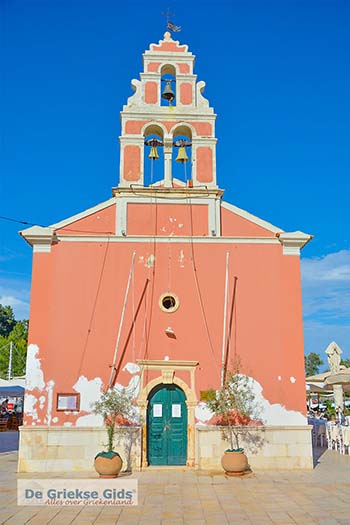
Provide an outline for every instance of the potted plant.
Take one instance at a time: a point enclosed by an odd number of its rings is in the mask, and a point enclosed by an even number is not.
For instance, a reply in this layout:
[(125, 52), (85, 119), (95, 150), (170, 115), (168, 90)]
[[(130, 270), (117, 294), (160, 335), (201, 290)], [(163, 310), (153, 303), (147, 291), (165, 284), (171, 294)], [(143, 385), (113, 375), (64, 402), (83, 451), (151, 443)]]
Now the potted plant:
[(255, 422), (254, 426), (261, 425), (261, 421), (257, 421), (260, 410), (259, 404), (257, 402), (253, 390), (252, 380), (248, 377), (239, 373), (238, 367), (232, 372), (227, 372), (223, 386), (218, 390), (209, 389), (206, 402), (209, 408), (215, 415), (214, 423), (221, 426), (224, 439), (229, 441), (230, 447), (224, 453), (221, 459), (221, 463), (226, 473), (233, 476), (242, 475), (249, 470), (248, 460), (240, 443), (240, 439), (242, 435), (257, 447), (262, 444), (262, 438), (256, 432), (252, 432), (252, 423)]
[(115, 389), (110, 389), (103, 393), (99, 400), (93, 404), (93, 409), (94, 413), (102, 416), (107, 430), (108, 442), (106, 451), (99, 452), (95, 457), (94, 466), (100, 477), (117, 477), (123, 465), (121, 457), (114, 449), (114, 441), (116, 430), (116, 425), (125, 426), (130, 425), (135, 416), (135, 409), (133, 405), (131, 395), (127, 393), (125, 389), (119, 391)]

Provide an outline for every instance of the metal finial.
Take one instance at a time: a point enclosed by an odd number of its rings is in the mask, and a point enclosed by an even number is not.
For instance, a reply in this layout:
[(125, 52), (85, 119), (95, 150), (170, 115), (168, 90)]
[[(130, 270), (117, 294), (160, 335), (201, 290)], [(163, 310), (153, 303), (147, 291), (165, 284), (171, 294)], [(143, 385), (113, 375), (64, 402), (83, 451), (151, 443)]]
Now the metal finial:
[(172, 17), (176, 16), (172, 13), (171, 12), (169, 7), (167, 10), (167, 11), (162, 13), (166, 18), (167, 30), (169, 30), (173, 32), (180, 32), (181, 30), (181, 26), (178, 26), (174, 24), (170, 21), (171, 17)]

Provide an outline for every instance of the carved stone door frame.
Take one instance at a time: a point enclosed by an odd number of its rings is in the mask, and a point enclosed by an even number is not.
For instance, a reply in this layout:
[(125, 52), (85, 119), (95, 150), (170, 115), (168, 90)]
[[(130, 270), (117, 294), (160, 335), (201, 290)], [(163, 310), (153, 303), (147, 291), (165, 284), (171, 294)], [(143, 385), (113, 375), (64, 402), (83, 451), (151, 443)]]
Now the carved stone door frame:
[[(140, 367), (141, 371), (140, 384), (140, 393), (137, 400), (143, 427), (142, 432), (142, 467), (148, 466), (147, 455), (147, 416), (148, 396), (155, 386), (162, 384), (174, 384), (181, 388), (185, 394), (188, 413), (187, 436), (187, 466), (191, 467), (195, 467), (195, 409), (198, 403), (195, 388), (195, 370), (199, 363), (198, 361), (162, 360), (138, 360), (137, 363)], [(176, 376), (176, 372), (181, 370), (189, 372), (190, 386), (184, 381)], [(145, 371), (159, 371), (159, 376), (145, 384)]]

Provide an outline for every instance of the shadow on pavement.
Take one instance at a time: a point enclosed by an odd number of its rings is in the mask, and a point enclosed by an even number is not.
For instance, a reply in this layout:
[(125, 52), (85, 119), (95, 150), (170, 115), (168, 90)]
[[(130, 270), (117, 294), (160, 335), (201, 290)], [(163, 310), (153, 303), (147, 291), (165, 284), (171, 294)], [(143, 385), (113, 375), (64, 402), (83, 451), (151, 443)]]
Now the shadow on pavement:
[(314, 468), (318, 465), (320, 464), (320, 458), (326, 453), (327, 449), (328, 448), (322, 447), (317, 447), (313, 446), (313, 466)]
[(0, 453), (7, 452), (17, 451), (19, 447), (19, 432), (17, 431), (8, 431), (4, 432), (0, 432)]

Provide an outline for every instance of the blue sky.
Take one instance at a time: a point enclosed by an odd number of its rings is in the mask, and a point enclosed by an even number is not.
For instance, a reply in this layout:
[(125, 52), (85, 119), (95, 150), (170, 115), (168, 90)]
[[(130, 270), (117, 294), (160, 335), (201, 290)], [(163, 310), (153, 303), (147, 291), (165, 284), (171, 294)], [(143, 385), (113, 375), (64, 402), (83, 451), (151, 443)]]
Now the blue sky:
[[(301, 230), (314, 235), (314, 239), (302, 252), (305, 352), (315, 351), (322, 355), (329, 342), (335, 339), (349, 358), (350, 334), (350, 236), (349, 230), (350, 158), (350, 31), (350, 1), (334, 0), (209, 1), (178, 3), (96, 1), (92, 0), (2, 0), (1, 5), (2, 35), (2, 135), (0, 215), (46, 226), (110, 198), (112, 186), (118, 185), (119, 144), (119, 113), (131, 92), (130, 81), (142, 71), (142, 52), (163, 37), (165, 22), (162, 13), (169, 6), (175, 14), (173, 22), (183, 27), (176, 37), (196, 55), (195, 74), (207, 84), (205, 94), (217, 113), (217, 168), (219, 186), (226, 189), (224, 199), (288, 231)], [(18, 318), (28, 316), (31, 263), (31, 249), (17, 234), (21, 224), (0, 220), (0, 302), (12, 305)]]

